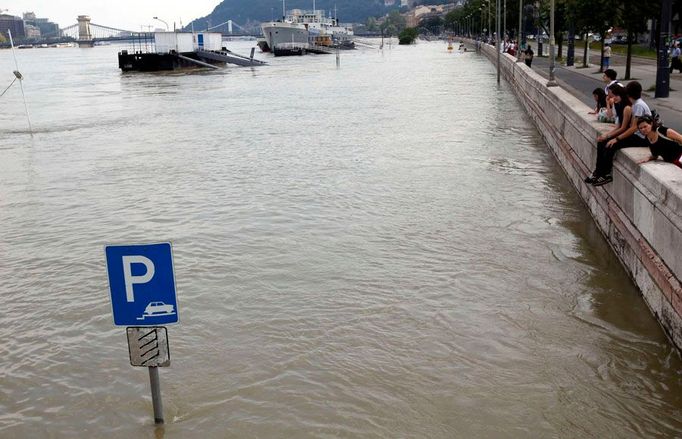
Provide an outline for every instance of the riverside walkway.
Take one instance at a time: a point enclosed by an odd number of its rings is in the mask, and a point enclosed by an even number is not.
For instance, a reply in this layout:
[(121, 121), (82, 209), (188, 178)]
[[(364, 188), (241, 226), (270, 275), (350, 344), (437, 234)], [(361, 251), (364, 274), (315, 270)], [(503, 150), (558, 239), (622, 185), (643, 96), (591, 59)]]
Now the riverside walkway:
[[(650, 91), (656, 82), (656, 75), (657, 69), (656, 60), (638, 57), (633, 57), (631, 64), (631, 79), (627, 80), (622, 79), (625, 73), (626, 63), (626, 57), (614, 54), (610, 61), (610, 67), (618, 72), (618, 80), (625, 84), (633, 80), (639, 81), (644, 89), (643, 96), (650, 107), (657, 110), (663, 117), (664, 124), (678, 131), (682, 130), (682, 74), (676, 71), (670, 75), (670, 92), (668, 98), (654, 98), (654, 92)], [(581, 48), (576, 48), (576, 65), (568, 67), (557, 62), (555, 76), (560, 86), (591, 107), (595, 107), (591, 91), (597, 87), (604, 87), (602, 75), (599, 71), (599, 52), (592, 52), (590, 59), (590, 66), (586, 68), (582, 67), (582, 52)], [(548, 78), (549, 70), (549, 60), (546, 54), (548, 45), (544, 44), (544, 57), (535, 57), (532, 64), (532, 69), (543, 76)], [(533, 44), (533, 50), (537, 53), (537, 46)]]

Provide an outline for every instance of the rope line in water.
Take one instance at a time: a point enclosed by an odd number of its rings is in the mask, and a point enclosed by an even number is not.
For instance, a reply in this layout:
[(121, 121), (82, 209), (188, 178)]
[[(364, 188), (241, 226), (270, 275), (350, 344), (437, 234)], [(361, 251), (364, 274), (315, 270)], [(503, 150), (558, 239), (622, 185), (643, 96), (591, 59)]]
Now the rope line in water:
[(14, 73), (16, 79), (19, 79), (19, 83), (26, 113), (29, 130), (31, 137), (33, 137), (33, 133), (30, 119), (28, 107), (23, 87), (23, 77), (19, 71), (19, 68), (14, 46), (11, 30), (8, 30), (8, 34), (9, 38), (16, 69)]
[(15, 77), (8, 87), (0, 94), (0, 97), (2, 97), (9, 89), (15, 82), (18, 79)]

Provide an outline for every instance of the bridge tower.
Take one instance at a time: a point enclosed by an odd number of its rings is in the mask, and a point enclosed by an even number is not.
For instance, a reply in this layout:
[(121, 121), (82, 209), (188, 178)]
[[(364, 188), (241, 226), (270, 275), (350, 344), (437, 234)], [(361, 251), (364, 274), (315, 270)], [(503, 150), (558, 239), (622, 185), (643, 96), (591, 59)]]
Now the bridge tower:
[(78, 31), (79, 35), (78, 42), (79, 47), (93, 47), (94, 45), (90, 25), (91, 18), (86, 15), (79, 15), (77, 19), (78, 23)]

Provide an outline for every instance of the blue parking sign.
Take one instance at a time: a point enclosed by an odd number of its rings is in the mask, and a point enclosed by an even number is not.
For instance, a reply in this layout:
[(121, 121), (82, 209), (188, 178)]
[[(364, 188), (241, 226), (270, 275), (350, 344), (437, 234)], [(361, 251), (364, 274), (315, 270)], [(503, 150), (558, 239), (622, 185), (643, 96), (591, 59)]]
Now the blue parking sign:
[(132, 245), (115, 245), (105, 246), (106, 262), (109, 282), (114, 324), (118, 326), (156, 326), (178, 322), (178, 315), (171, 243), (160, 243), (158, 244)]

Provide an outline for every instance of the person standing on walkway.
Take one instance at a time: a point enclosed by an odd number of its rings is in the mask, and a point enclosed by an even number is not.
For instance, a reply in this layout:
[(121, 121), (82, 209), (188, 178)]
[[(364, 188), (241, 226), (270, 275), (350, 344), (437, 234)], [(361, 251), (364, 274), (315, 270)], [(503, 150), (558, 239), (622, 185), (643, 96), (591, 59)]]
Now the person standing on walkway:
[(604, 48), (603, 55), (603, 68), (608, 69), (610, 65), (610, 56), (611, 58), (612, 50), (610, 44), (606, 44)]
[(524, 58), (525, 64), (529, 67), (531, 67), (532, 61), (533, 61), (534, 53), (532, 49), (529, 44), (527, 48), (524, 53)]
[(681, 74), (682, 72), (682, 60), (680, 60), (681, 51), (679, 42), (676, 41), (671, 51), (671, 60), (670, 73), (673, 73), (673, 69), (678, 69)]
[(646, 159), (637, 162), (640, 164), (655, 160), (660, 156), (665, 161), (674, 164), (682, 169), (682, 135), (672, 129), (662, 126), (657, 127), (654, 119), (649, 116), (642, 116), (638, 122), (638, 129), (644, 136), (649, 145), (651, 156)]

